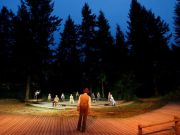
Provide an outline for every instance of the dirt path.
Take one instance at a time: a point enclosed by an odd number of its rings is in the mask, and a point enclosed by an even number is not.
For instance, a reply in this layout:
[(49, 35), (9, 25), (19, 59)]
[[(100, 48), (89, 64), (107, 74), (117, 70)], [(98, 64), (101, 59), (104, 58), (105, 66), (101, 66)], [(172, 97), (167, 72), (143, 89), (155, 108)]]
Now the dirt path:
[[(36, 116), (16, 115), (0, 114), (0, 135), (81, 135), (79, 134), (89, 135), (137, 135), (138, 130), (137, 129), (138, 124), (149, 124), (167, 121), (173, 119), (174, 115), (180, 117), (180, 105), (178, 104), (169, 104), (157, 110), (147, 113), (129, 118), (102, 118), (88, 117), (87, 125), (87, 129), (85, 133), (82, 133), (78, 131), (76, 131), (76, 126), (78, 118), (76, 117), (61, 117), (53, 116), (55, 117)], [(168, 135), (170, 133), (164, 133)]]

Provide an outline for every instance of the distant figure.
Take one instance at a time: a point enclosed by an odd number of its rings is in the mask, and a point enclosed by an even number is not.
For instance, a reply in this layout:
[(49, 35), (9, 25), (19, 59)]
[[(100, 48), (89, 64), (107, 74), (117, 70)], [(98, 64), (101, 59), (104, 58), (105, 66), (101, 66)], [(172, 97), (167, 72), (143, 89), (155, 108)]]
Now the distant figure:
[(93, 103), (97, 102), (96, 101), (96, 99), (94, 93), (92, 93), (91, 96)]
[(76, 100), (78, 100), (79, 96), (78, 90), (76, 93)]
[(109, 91), (108, 96), (108, 100), (110, 103), (111, 94)]
[(116, 104), (116, 102), (113, 97), (111, 93), (110, 102), (112, 106), (115, 106)]
[(64, 101), (65, 101), (65, 96), (63, 92), (61, 95), (61, 100)]
[(58, 95), (56, 95), (53, 101), (53, 108), (55, 105), (56, 107), (59, 102), (59, 98)]
[(38, 95), (40, 94), (40, 90), (36, 90), (34, 94), (34, 98), (38, 101)]
[(69, 100), (70, 104), (74, 104), (74, 98), (72, 94), (70, 96), (70, 102)]
[(86, 87), (83, 91), (84, 93), (79, 96), (78, 104), (77, 105), (77, 109), (79, 112), (79, 118), (77, 128), (78, 132), (79, 131), (85, 132), (86, 128), (86, 124), (87, 116), (91, 106), (91, 97), (87, 94), (89, 93), (89, 89), (87, 88)]
[(48, 95), (48, 100), (49, 102), (53, 99), (50, 98), (52, 98), (50, 92)]
[(99, 101), (101, 97), (99, 91), (97, 94), (97, 101)]

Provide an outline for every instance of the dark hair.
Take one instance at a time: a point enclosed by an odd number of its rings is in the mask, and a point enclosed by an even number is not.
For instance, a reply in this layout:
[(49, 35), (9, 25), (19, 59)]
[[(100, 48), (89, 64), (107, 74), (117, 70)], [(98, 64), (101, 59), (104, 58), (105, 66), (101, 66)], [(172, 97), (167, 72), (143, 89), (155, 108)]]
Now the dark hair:
[(84, 88), (83, 92), (85, 93), (89, 93), (89, 89), (88, 88)]

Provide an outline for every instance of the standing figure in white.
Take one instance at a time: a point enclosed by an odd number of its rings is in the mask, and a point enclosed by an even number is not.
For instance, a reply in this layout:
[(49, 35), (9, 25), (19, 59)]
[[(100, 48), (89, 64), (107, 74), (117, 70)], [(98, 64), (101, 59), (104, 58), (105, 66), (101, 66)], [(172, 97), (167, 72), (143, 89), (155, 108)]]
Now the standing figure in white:
[(36, 90), (34, 96), (34, 97), (38, 102), (38, 95), (40, 94), (40, 90)]
[(101, 97), (99, 91), (97, 94), (97, 101), (99, 101)]
[(53, 99), (50, 98), (52, 98), (50, 92), (48, 95), (48, 100), (49, 102)]
[(112, 106), (115, 106), (116, 104), (116, 102), (113, 97), (111, 93), (110, 100), (110, 102)]
[(69, 100), (70, 104), (74, 104), (74, 98), (72, 94), (70, 96), (70, 102)]
[(76, 100), (78, 100), (79, 96), (79, 92), (77, 90), (76, 95)]
[(61, 95), (61, 98), (62, 102), (65, 101), (65, 96), (63, 92)]

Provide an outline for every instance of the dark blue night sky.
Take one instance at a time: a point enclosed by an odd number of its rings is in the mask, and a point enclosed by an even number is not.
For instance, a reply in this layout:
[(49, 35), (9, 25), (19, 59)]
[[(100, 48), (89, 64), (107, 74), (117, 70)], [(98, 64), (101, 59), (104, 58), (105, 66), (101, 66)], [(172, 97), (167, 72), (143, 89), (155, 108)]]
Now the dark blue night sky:
[[(131, 0), (54, 0), (54, 14), (58, 16), (63, 19), (63, 21), (61, 27), (61, 31), (63, 26), (66, 19), (67, 19), (68, 15), (72, 15), (71, 16), (75, 22), (75, 23), (80, 24), (81, 20), (81, 11), (83, 6), (85, 2), (88, 3), (92, 12), (98, 15), (99, 11), (102, 10), (105, 14), (105, 16), (108, 20), (111, 27), (111, 30), (113, 35), (115, 34), (115, 30), (116, 24), (119, 24), (124, 32), (128, 31), (127, 30), (127, 26), (128, 16)], [(151, 9), (156, 16), (160, 16), (164, 21), (168, 23), (172, 32), (174, 31), (173, 27), (173, 23), (174, 9), (176, 0), (139, 0), (140, 3), (146, 7), (146, 9)], [(1, 0), (0, 7), (1, 9), (3, 5), (8, 7), (10, 9), (15, 12), (17, 11), (17, 7), (19, 3), (19, 0)]]

